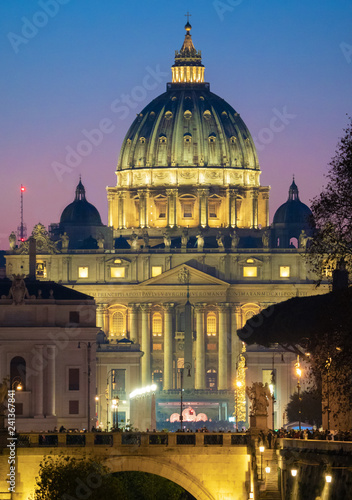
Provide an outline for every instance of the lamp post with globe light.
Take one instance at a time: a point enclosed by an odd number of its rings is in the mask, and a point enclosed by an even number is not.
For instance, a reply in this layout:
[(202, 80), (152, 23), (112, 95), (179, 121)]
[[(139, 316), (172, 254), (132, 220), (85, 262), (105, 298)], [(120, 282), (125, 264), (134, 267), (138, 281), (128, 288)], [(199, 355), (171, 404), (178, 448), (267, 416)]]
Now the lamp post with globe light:
[(295, 365), (295, 369), (297, 378), (297, 383), (298, 403), (299, 423), (299, 431), (301, 431), (301, 398), (300, 389), (301, 389), (300, 385), (300, 381), (302, 374), (302, 370), (300, 366), (299, 357), (298, 355), (297, 357), (297, 361)]

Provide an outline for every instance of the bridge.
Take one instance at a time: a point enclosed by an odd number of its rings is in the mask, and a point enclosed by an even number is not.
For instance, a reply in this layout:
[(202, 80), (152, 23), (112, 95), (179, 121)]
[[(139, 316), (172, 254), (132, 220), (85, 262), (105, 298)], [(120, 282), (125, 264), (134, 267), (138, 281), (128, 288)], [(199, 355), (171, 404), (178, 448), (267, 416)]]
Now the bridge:
[(9, 469), (8, 459), (10, 451), (4, 440), (0, 450), (0, 500), (27, 500), (34, 489), (35, 479), (38, 474), (40, 463), (47, 454), (54, 457), (60, 454), (77, 457), (94, 456), (101, 458), (103, 464), (109, 467), (112, 473), (131, 471), (139, 471), (158, 475), (175, 482), (199, 500), (240, 500), (249, 498), (249, 494), (253, 487), (249, 438), (246, 434), (235, 433), (136, 433), (116, 432), (118, 433), (52, 433), (40, 434), (36, 433), (22, 434), (18, 436), (16, 450), (16, 494), (9, 494), (6, 479)]

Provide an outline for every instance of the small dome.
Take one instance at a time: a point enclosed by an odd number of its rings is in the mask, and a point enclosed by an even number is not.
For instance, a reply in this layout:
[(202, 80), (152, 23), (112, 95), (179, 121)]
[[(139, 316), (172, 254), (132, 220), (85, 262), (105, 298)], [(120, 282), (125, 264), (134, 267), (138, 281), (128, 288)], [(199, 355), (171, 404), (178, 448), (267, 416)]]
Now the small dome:
[(63, 211), (61, 215), (60, 222), (61, 225), (88, 225), (93, 226), (102, 225), (101, 217), (98, 211), (95, 206), (91, 204), (86, 200), (85, 193), (85, 189), (80, 179), (78, 186), (77, 187), (76, 190), (75, 200), (66, 207)]
[(274, 216), (273, 221), (274, 224), (300, 224), (303, 228), (308, 225), (309, 219), (312, 215), (312, 213), (308, 206), (301, 202), (299, 198), (297, 186), (294, 179), (289, 190), (289, 196), (287, 202), (281, 205), (277, 210)]

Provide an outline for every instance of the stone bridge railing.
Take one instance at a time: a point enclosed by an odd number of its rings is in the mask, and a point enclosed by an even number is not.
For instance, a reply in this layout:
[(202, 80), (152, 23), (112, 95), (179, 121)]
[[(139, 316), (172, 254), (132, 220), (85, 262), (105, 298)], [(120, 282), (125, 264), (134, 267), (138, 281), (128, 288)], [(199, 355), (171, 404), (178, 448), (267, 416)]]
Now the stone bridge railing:
[(126, 447), (131, 446), (145, 447), (162, 446), (166, 447), (185, 446), (194, 446), (198, 447), (209, 446), (247, 446), (249, 443), (249, 436), (241, 433), (190, 433), (186, 432), (178, 433), (153, 433), (123, 432), (107, 433), (99, 432), (97, 433), (36, 433), (20, 434), (17, 439), (17, 447), (90, 447), (110, 446), (113, 447)]

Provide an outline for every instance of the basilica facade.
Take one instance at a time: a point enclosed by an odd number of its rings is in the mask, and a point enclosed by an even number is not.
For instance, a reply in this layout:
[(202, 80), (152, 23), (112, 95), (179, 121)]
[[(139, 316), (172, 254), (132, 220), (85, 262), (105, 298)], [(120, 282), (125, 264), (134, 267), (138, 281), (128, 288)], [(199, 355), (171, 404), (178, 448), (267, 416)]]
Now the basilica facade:
[[(277, 345), (270, 349), (247, 347), (238, 338), (236, 332), (249, 318), (269, 306), (291, 297), (315, 294), (314, 277), (307, 268), (303, 255), (311, 231), (308, 221), (310, 210), (300, 199), (296, 183), (288, 178), (288, 200), (277, 210), (272, 225), (269, 219), (269, 187), (260, 185), (260, 167), (253, 139), (243, 120), (231, 105), (209, 90), (200, 53), (193, 45), (190, 26), (187, 22), (185, 39), (172, 67), (172, 79), (165, 92), (140, 111), (128, 131), (122, 146), (116, 171), (117, 184), (107, 188), (108, 208), (108, 225), (103, 225), (97, 209), (87, 201), (84, 186), (80, 180), (72, 203), (63, 210), (60, 221), (47, 228), (36, 226), (33, 235), (37, 242), (37, 279), (55, 281), (93, 297), (97, 303), (96, 324), (102, 331), (97, 352), (97, 421), (105, 424), (113, 421), (111, 400), (118, 398), (118, 421), (129, 420), (128, 392), (154, 382), (157, 386), (157, 421), (168, 422), (179, 419), (180, 388), (184, 389), (184, 421), (201, 419), (249, 421), (244, 387), (256, 381), (271, 384), (274, 402), (272, 426), (279, 427), (285, 422), (285, 407), (298, 382), (294, 378), (294, 356), (280, 351)], [(28, 271), (28, 247), (25, 242), (18, 247), (13, 245), (6, 258), (8, 275)], [(326, 287), (322, 286), (318, 293), (326, 292)]]

